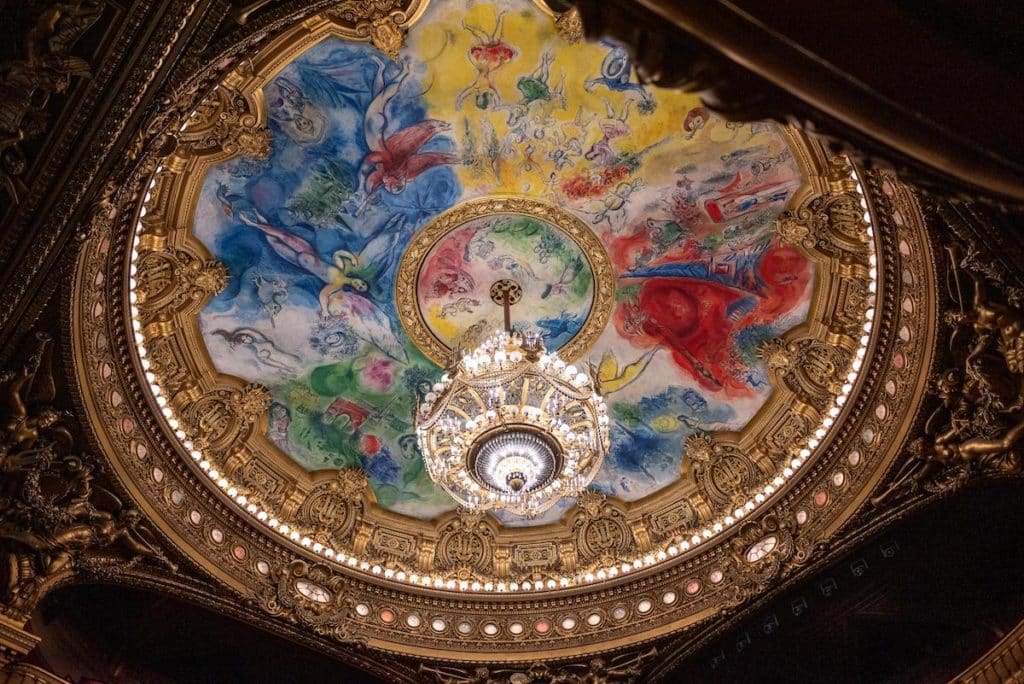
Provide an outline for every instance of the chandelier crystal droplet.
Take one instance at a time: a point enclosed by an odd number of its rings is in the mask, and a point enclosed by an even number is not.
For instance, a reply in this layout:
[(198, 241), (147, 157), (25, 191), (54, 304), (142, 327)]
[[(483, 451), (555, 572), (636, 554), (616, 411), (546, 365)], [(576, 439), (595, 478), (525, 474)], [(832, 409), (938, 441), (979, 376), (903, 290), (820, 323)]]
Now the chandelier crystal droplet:
[(468, 509), (500, 509), (531, 518), (555, 505), (563, 497), (576, 497), (593, 481), (610, 446), (608, 409), (587, 374), (561, 360), (556, 353), (547, 352), (538, 334), (499, 331), (454, 365), (421, 401), (415, 416), (416, 436), (431, 479)]

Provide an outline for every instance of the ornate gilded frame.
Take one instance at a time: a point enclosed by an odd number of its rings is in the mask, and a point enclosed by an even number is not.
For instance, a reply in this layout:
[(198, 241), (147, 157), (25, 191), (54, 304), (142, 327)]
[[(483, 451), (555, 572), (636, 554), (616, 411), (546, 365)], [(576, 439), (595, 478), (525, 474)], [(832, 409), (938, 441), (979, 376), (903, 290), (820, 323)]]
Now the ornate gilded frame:
[[(446, 660), (519, 662), (574, 656), (636, 644), (693, 625), (735, 605), (803, 566), (861, 505), (899, 449), (915, 411), (931, 359), (935, 316), (933, 264), (920, 210), (910, 192), (890, 177), (870, 176), (866, 194), (875, 231), (878, 282), (873, 329), (860, 375), (835, 423), (797, 477), (785, 481), (756, 512), (691, 549), (621, 574), (570, 587), (506, 594), (476, 594), (391, 582), (383, 573), (406, 564), (423, 572), (463, 573), (461, 546), (487, 549), (472, 556), (466, 582), (521, 574), (518, 581), (546, 581), (543, 563), (580, 573), (606, 559), (640, 558), (660, 544), (698, 529), (730, 493), (715, 476), (716, 464), (739, 460), (747, 471), (767, 477), (823, 416), (822, 380), (800, 372), (819, 344), (854, 354), (864, 311), (869, 309), (867, 223), (850, 216), (861, 203), (849, 167), (795, 133), (786, 132), (810, 182), (778, 225), (781, 237), (796, 243), (818, 263), (817, 295), (805, 324), (767, 352), (776, 392), (744, 432), (692, 443), (692, 477), (631, 505), (590, 495), (558, 525), (508, 532), (475, 515), (451, 513), (427, 524), (378, 509), (356, 478), (306, 473), (279, 461), (265, 461), (265, 398), (258, 388), (215, 375), (203, 354), (193, 315), (219, 287), (218, 268), (196, 242), (185, 240), (202, 166), (265, 146), (265, 113), (258, 87), (296, 55), (327, 35), (366, 40), (327, 14), (285, 31), (243, 68), (232, 73), (175, 136), (177, 144), (137, 195), (123, 199), (120, 215), (139, 218), (143, 229), (136, 239), (124, 221), (101, 226), (86, 244), (76, 267), (72, 321), (76, 372), (95, 437), (124, 485), (167, 539), (224, 585), (257, 601), (268, 613), (344, 642), (359, 641), (376, 648)], [(282, 509), (300, 515), (314, 493), (332, 492), (345, 508), (344, 531), (361, 557), (353, 566), (326, 561), (322, 555), (260, 525), (186, 453), (148, 385), (174, 377), (171, 361), (188, 370), (165, 402), (184, 415), (200, 401), (220, 402), (231, 431), (210, 448), (221, 453), (216, 467), (229, 477), (255, 462), (286, 484), (278, 490), (258, 492), (259, 478), (252, 478), (252, 499), (278, 497)], [(139, 267), (132, 268), (132, 252), (153, 256), (169, 274), (165, 288), (139, 302)], [(132, 309), (140, 311), (143, 341), (161, 340), (165, 360), (151, 347), (147, 369), (133, 346)], [(750, 551), (771, 536), (775, 544), (763, 556)], [(326, 602), (308, 595), (312, 584), (325, 590)], [(597, 527), (606, 531), (599, 545), (586, 532)]]

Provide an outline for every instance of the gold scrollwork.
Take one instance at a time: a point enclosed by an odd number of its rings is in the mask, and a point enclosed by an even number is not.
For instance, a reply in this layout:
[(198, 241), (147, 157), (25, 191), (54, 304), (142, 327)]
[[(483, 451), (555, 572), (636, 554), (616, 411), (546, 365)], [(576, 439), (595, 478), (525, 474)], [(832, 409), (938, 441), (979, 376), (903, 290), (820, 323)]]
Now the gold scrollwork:
[(550, 569), (558, 561), (558, 549), (555, 543), (550, 541), (542, 541), (515, 545), (512, 555), (512, 566), (517, 570), (527, 574), (542, 570)]
[(789, 561), (794, 557), (796, 546), (791, 524), (784, 522), (776, 515), (770, 514), (758, 520), (745, 523), (739, 527), (739, 532), (730, 542), (730, 549), (734, 566), (740, 581), (736, 588), (741, 598), (751, 595), (786, 569)]
[(357, 520), (362, 514), (362, 492), (366, 486), (365, 474), (354, 469), (343, 469), (338, 476), (313, 488), (306, 497), (299, 509), (298, 514), (300, 519), (325, 535), (327, 541), (334, 543), (345, 539), (350, 535)]
[(573, 526), (579, 560), (585, 564), (611, 565), (625, 556), (635, 545), (632, 533), (621, 510), (609, 502), (606, 495), (591, 491), (587, 491), (578, 499), (576, 517)]
[(369, 39), (374, 47), (391, 58), (396, 58), (403, 47), (409, 26), (415, 21), (426, 7), (427, 0), (415, 0), (411, 2), (400, 0), (361, 0), (344, 2), (328, 12), (328, 16), (345, 25), (352, 26), (357, 37)]
[(649, 515), (649, 530), (658, 540), (670, 537), (679, 530), (689, 528), (697, 524), (699, 518), (696, 510), (690, 501), (683, 498)]
[(251, 102), (239, 92), (227, 87), (216, 88), (187, 121), (179, 139), (177, 152), (178, 156), (209, 155), (241, 155), (262, 158), (269, 154), (271, 135), (268, 127), (259, 123), (259, 119)]
[[(692, 527), (721, 512), (685, 477), (670, 489), (638, 502), (614, 501), (595, 494), (581, 498), (581, 505), (557, 524), (530, 529), (501, 528), (487, 520), (473, 520), (471, 516), (447, 516), (428, 522), (385, 512), (372, 505), (372, 495), (364, 483), (354, 488), (353, 498), (362, 496), (363, 515), (353, 520), (350, 535), (351, 543), (338, 545), (361, 560), (380, 561), (385, 569), (422, 572), (446, 578), (522, 581), (528, 575), (544, 574), (555, 567), (564, 575), (596, 570), (597, 564), (618, 556), (624, 562), (647, 550), (651, 541), (643, 541), (645, 529), (651, 539), (663, 540), (692, 531)], [(145, 482), (150, 489), (162, 489), (160, 495), (167, 499), (169, 485), (154, 486), (142, 462), (124, 457), (140, 448), (148, 449), (146, 468), (172, 458), (152, 439), (154, 421), (144, 424), (123, 421), (127, 408), (143, 413), (122, 373), (110, 373), (123, 359), (131, 357), (119, 335), (111, 335), (111, 326), (121, 324), (116, 299), (124, 293), (113, 285), (103, 288), (75, 288), (76, 367), (86, 391), (82, 400), (99, 430), (109, 437), (109, 456), (131, 481)], [(189, 218), (198, 198), (195, 181), (200, 171), (229, 154), (215, 134), (216, 117), (206, 117), (203, 121), (195, 120), (180, 134), (177, 125), (166, 127), (178, 148), (166, 152), (172, 156), (163, 165), (143, 224), (146, 230), (140, 235), (139, 254), (180, 248), (202, 265), (205, 253), (188, 234)], [(866, 235), (854, 216), (860, 205), (849, 202), (836, 206), (824, 224), (836, 217), (848, 222), (845, 241), (850, 250), (834, 248), (824, 254), (815, 239), (809, 248), (819, 274), (808, 326), (813, 335), (839, 332), (850, 337), (863, 325), (863, 312), (871, 295), (867, 287), (867, 254), (848, 256), (859, 248), (860, 237)], [(310, 493), (324, 479), (289, 469), (291, 463), (262, 438), (262, 430), (249, 430), (234, 440), (226, 457), (214, 453), (219, 471), (236, 481), (249, 500), (293, 522)], [(494, 608), (493, 596), (479, 597), (470, 592), (449, 597), (433, 594), (433, 609), (454, 629), (458, 615), (474, 625), (472, 635), (451, 629), (440, 635), (429, 629), (409, 630), (402, 619), (390, 627), (376, 625), (362, 632), (375, 647), (397, 650), (409, 643), (441, 653), (465, 650), (466, 640), (480, 638), (483, 610), (519, 610), (552, 620), (558, 615), (543, 605), (549, 598), (515, 597)], [(225, 385), (237, 390), (238, 384), (222, 385), (205, 357), (193, 355), (197, 334), (186, 335), (195, 323), (195, 309), (180, 313), (164, 303), (147, 310), (157, 301), (152, 297), (138, 304), (141, 316), (156, 327), (143, 326), (149, 360), (178, 357), (187, 376), (171, 383), (177, 391), (167, 394), (175, 408), (193, 404)], [(265, 531), (247, 528), (248, 516), (238, 522), (239, 538), (256, 539), (275, 555), (266, 559), (275, 568), (273, 600), (264, 606), (284, 621), (309, 623), (287, 604), (298, 605), (307, 613), (323, 601), (332, 606), (347, 591), (359, 591), (359, 598), (370, 603), (379, 586), (367, 590), (357, 579), (348, 587), (334, 584), (328, 572), (311, 573), (312, 565), (291, 567), (288, 562), (303, 550), (267, 541)], [(353, 26), (361, 24), (359, 39), (372, 40), (371, 27), (399, 3), (387, 1), (367, 3), (347, 2), (334, 6), (354, 13), (344, 20), (311, 19), (263, 56), (254, 57), (252, 64), (282, 64), (310, 41), (328, 34), (354, 38)], [(128, 231), (112, 230), (108, 218), (116, 206), (127, 217), (142, 199), (142, 194), (134, 191), (114, 194), (97, 204), (97, 232), (104, 238), (90, 241), (79, 264), (78, 283), (93, 283), (101, 275), (115, 272), (130, 236)], [(485, 649), (496, 659), (521, 662), (506, 672), (525, 673), (531, 657), (523, 652), (528, 647), (541, 654), (561, 644), (571, 645), (576, 653), (593, 653), (605, 639), (606, 629), (621, 629), (608, 619), (585, 635), (579, 630), (570, 636), (552, 634), (545, 646), (535, 646), (536, 640), (495, 637)], [(750, 441), (758, 442), (749, 455), (764, 454), (764, 434), (781, 428), (779, 442), (792, 441), (792, 430), (804, 430), (803, 417), (776, 399), (789, 393), (778, 391), (756, 421), (739, 438), (747, 449)], [(683, 568), (703, 572), (704, 557), (691, 556), (684, 564), (667, 565), (660, 575), (639, 572), (621, 586), (623, 595), (641, 591), (635, 582), (649, 583), (642, 591), (652, 591), (651, 583), (679, 582)], [(257, 91), (262, 77), (270, 71), (264, 66), (258, 66), (246, 73), (237, 72), (220, 87), (236, 83), (248, 102), (245, 116), (254, 115), (253, 124), (263, 116)], [(754, 559), (764, 551), (767, 564), (781, 557), (776, 545), (782, 537), (768, 543), (772, 531), (761, 529), (737, 552)], [(567, 591), (586, 600), (606, 617), (622, 598), (603, 596), (604, 588), (575, 587)], [(404, 611), (415, 602), (422, 612), (424, 597), (417, 586), (396, 584), (388, 600), (396, 611)], [(205, 531), (164, 521), (188, 514), (189, 507), (161, 508), (155, 503), (159, 528), (181, 530), (189, 542)], [(242, 578), (235, 564), (222, 564), (220, 555), (198, 558), (204, 567), (252, 584), (255, 572)], [(308, 513), (325, 524), (349, 525), (348, 509), (343, 521), (326, 501), (323, 506), (311, 505)], [(671, 613), (673, 620), (687, 619), (715, 601), (707, 591), (701, 597)], [(414, 565), (405, 556), (405, 542), (388, 538), (396, 527), (415, 536)], [(833, 193), (850, 190), (848, 169), (839, 169), (827, 179)], [(161, 385), (167, 384), (172, 365), (163, 361), (152, 365)], [(652, 621), (644, 639), (668, 633), (667, 622)], [(617, 666), (612, 656), (593, 671), (603, 677), (609, 669), (629, 670), (628, 665)], [(901, 389), (889, 407), (893, 412), (908, 404)], [(916, 227), (906, 238), (926, 257), (927, 247), (919, 247)], [(534, 563), (547, 563), (552, 546), (557, 554), (554, 566), (525, 567)], [(209, 497), (196, 497), (196, 508), (206, 515)], [(908, 349), (917, 350), (919, 323), (910, 324), (915, 336)], [(355, 618), (346, 618), (339, 605), (337, 624), (354, 624)], [(720, 593), (725, 594), (734, 574), (730, 565)], [(725, 471), (718, 483), (724, 492), (733, 478)], [(108, 398), (115, 389), (122, 409), (118, 413)], [(615, 283), (609, 276), (607, 294), (610, 311)], [(880, 291), (882, 301), (891, 295), (887, 282)], [(216, 273), (214, 264), (210, 263), (195, 270)], [(806, 539), (819, 539), (806, 531), (817, 519), (801, 530)], [(840, 514), (830, 506), (826, 510), (830, 521)], [(342, 640), (351, 636), (343, 625), (338, 635)], [(818, 177), (822, 172), (809, 167), (807, 175)], [(913, 264), (915, 278), (926, 267)], [(234, 154), (244, 153), (240, 146), (232, 142)], [(622, 635), (622, 645), (632, 640), (633, 635)], [(815, 152), (799, 152), (796, 146), (793, 151), (810, 158)], [(349, 572), (332, 564), (332, 572)], [(309, 552), (305, 552), (308, 564), (315, 563)], [(599, 332), (606, 324), (606, 320), (594, 326)], [(765, 467), (763, 455), (754, 466)], [(400, 26), (412, 21), (395, 18)], [(776, 510), (780, 519), (792, 517)], [(164, 221), (167, 233), (158, 235)], [(814, 207), (800, 198), (802, 207)], [(413, 9), (407, 8), (403, 12), (411, 17)], [(206, 288), (209, 297), (217, 288)], [(758, 541), (766, 542), (751, 552)], [(271, 583), (270, 577), (255, 582)], [(928, 302), (918, 302), (919, 311)], [(764, 483), (759, 471), (757, 484)], [(101, 297), (95, 290), (107, 290)], [(487, 619), (502, 620), (492, 614)], [(382, 37), (387, 28), (381, 23)], [(166, 349), (158, 349), (167, 340)], [(287, 574), (287, 583), (279, 582)]]
[[(74, 78), (88, 78), (93, 68), (85, 58), (72, 54), (75, 44), (103, 15), (107, 3), (97, 0), (88, 0), (71, 3), (43, 3), (29, 8), (44, 7), (25, 32), (22, 40), (14, 44), (24, 45), (24, 56), (6, 59), (0, 69), (0, 90), (3, 94), (3, 106), (0, 110), (0, 196), (8, 195), (10, 204), (16, 205), (28, 188), (21, 177), (28, 171), (30, 162), (22, 143), (42, 137), (47, 131), (52, 117), (46, 114), (54, 96), (66, 92)], [(5, 28), (14, 32), (15, 15), (5, 17)]]
[(271, 575), (276, 584), (264, 588), (259, 598), (263, 608), (272, 615), (281, 617), (291, 622), (308, 626), (316, 632), (344, 642), (359, 642), (358, 638), (350, 629), (348, 613), (350, 601), (346, 581), (323, 564), (311, 564), (296, 559), (286, 566), (274, 568)]
[(789, 341), (770, 339), (760, 345), (758, 355), (772, 373), (802, 401), (821, 411), (831, 397), (839, 392), (842, 382), (842, 375), (851, 361), (850, 354), (841, 348), (815, 339), (801, 339)]
[(576, 44), (581, 42), (584, 37), (584, 29), (581, 16), (578, 9), (572, 8), (564, 12), (558, 14), (555, 21), (556, 28), (560, 36), (570, 44)]
[(64, 423), (64, 415), (51, 408), (56, 393), (51, 366), (50, 337), (40, 334), (35, 351), (20, 370), (0, 373), (0, 389), (7, 404), (0, 409), (0, 470), (3, 474), (4, 494), (0, 516), (0, 565), (3, 579), (0, 589), (0, 616), (21, 623), (25, 621), (42, 595), (57, 583), (80, 571), (100, 569), (114, 559), (110, 572), (145, 561), (176, 571), (178, 567), (162, 551), (139, 511), (113, 494), (107, 487), (96, 483), (97, 469), (89, 454), (72, 454), (75, 442)]
[(186, 315), (196, 313), (214, 296), (226, 286), (228, 279), (227, 266), (215, 259), (201, 259), (182, 249), (167, 248), (144, 251), (139, 259), (136, 276), (137, 284), (136, 291), (143, 324), (148, 324), (153, 315), (163, 316), (166, 321), (174, 314)]
[(435, 563), (440, 569), (454, 572), (459, 579), (468, 579), (476, 574), (483, 575), (490, 572), (494, 553), (494, 544), (495, 534), (489, 522), (485, 521), (482, 513), (460, 509), (456, 517), (441, 528), (436, 549)]
[(782, 241), (801, 246), (809, 251), (816, 251), (826, 256), (837, 258), (844, 262), (866, 265), (869, 252), (868, 224), (865, 219), (865, 210), (858, 195), (852, 192), (826, 193), (812, 200), (808, 206), (785, 212), (774, 222), (773, 228)]
[(694, 477), (699, 487), (709, 500), (717, 504), (729, 504), (740, 501), (759, 480), (760, 472), (756, 465), (746, 453), (735, 445), (723, 443), (713, 440), (710, 435), (703, 433), (695, 433), (686, 440), (685, 452), (691, 465)]
[(375, 527), (367, 547), (370, 553), (398, 561), (408, 561), (414, 558), (417, 550), (415, 536), (395, 529), (389, 529), (382, 527)]
[(226, 449), (244, 439), (257, 428), (261, 420), (265, 420), (265, 413), (270, 404), (270, 393), (265, 387), (250, 383), (240, 390), (216, 389), (205, 394), (195, 401), (188, 404), (181, 411), (182, 420), (203, 442), (204, 447), (215, 451)]

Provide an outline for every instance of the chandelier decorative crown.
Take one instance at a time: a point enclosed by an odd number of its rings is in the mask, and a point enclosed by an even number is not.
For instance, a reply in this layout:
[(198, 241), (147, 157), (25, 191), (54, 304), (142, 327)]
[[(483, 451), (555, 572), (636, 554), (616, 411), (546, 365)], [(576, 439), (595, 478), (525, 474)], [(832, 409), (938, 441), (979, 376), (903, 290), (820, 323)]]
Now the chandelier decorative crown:
[(502, 509), (531, 518), (555, 505), (562, 497), (575, 497), (590, 484), (599, 470), (610, 443), (608, 410), (588, 375), (546, 350), (539, 334), (511, 332), (509, 307), (521, 298), (521, 289), (515, 281), (503, 280), (492, 285), (491, 298), (505, 307), (505, 330), (496, 333), (455, 363), (420, 403), (415, 418), (418, 443), (431, 478), (461, 504), (472, 510)]

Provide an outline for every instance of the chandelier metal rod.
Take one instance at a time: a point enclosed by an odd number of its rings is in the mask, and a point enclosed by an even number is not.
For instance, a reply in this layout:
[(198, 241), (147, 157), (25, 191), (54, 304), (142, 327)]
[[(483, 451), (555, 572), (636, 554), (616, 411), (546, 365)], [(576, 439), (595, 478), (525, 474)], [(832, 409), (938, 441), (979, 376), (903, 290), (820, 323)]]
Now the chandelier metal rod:
[(510, 309), (511, 309), (510, 293), (506, 290), (502, 296), (502, 302), (504, 317), (504, 329), (506, 333), (510, 334), (512, 333)]

